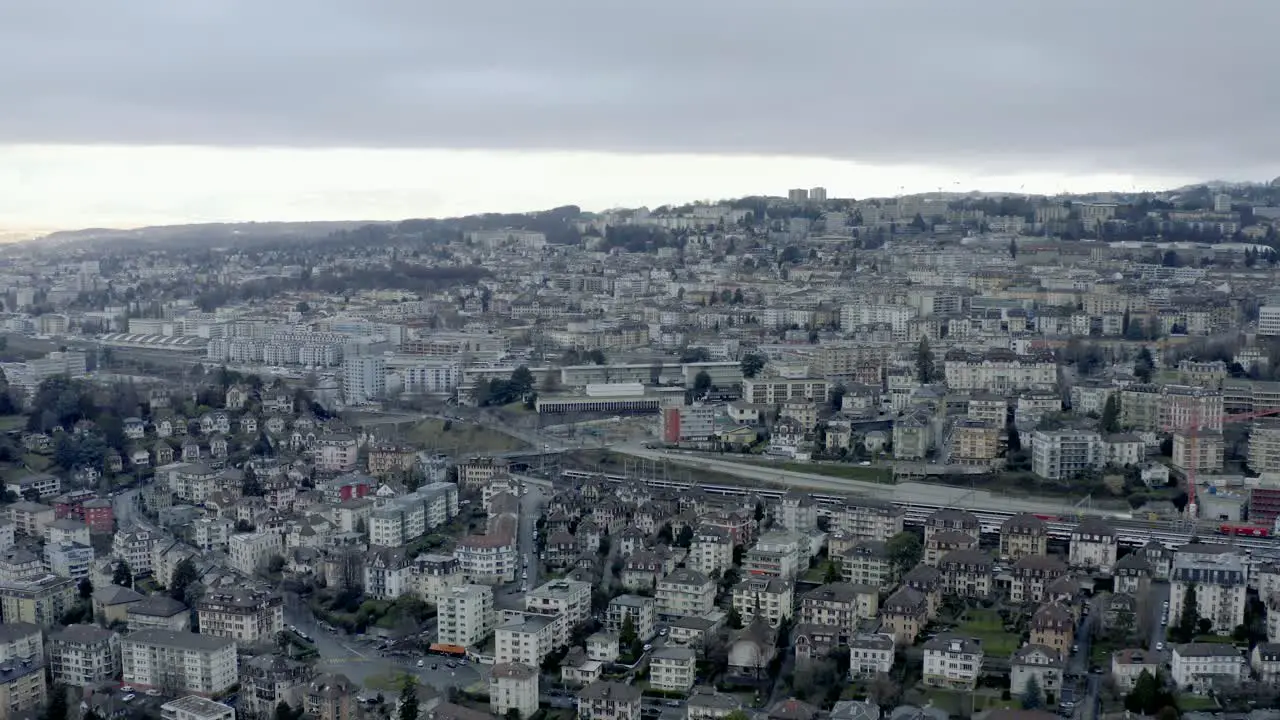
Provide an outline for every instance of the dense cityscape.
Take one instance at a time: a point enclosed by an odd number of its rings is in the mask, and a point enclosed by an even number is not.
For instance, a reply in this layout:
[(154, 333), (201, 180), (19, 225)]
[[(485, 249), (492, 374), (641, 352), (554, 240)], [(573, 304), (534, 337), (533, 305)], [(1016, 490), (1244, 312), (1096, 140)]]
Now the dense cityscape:
[(559, 720), (1013, 720), (1206, 717), (1278, 707), (1280, 670), (1280, 181), (1061, 196), (944, 192), (865, 199), (836, 198), (820, 187), (716, 202), (589, 212), (580, 208), (381, 223), (243, 223), (70, 231), (0, 247), (4, 313), (0, 314), (0, 718), (35, 718)]

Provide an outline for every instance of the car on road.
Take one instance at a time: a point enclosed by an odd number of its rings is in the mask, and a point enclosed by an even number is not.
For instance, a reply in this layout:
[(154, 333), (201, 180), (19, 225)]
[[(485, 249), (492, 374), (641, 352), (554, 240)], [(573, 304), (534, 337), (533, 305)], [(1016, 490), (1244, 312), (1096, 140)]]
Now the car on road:
[(136, 698), (136, 694), (130, 693), (124, 695), (121, 699), (122, 702), (126, 703), (130, 702)]
[(451, 660), (446, 663), (446, 664), (448, 668), (452, 669), (457, 667), (457, 663), (456, 662)]
[(425, 666), (425, 662), (422, 658), (417, 661), (417, 667), (421, 668)]
[(665, 637), (668, 633), (668, 629), (664, 627), (659, 629), (658, 634)]
[(521, 576), (523, 580), (527, 580), (529, 575), (527, 569), (523, 571)]
[(124, 693), (130, 693), (134, 692), (133, 686), (129, 685), (124, 685), (119, 689)]
[(648, 652), (652, 650), (653, 649), (653, 645), (647, 643), (643, 645), (643, 650), (644, 652)]
[(1156, 646), (1156, 650), (1159, 651), (1163, 651), (1165, 648), (1165, 643), (1163, 642), (1157, 642)]

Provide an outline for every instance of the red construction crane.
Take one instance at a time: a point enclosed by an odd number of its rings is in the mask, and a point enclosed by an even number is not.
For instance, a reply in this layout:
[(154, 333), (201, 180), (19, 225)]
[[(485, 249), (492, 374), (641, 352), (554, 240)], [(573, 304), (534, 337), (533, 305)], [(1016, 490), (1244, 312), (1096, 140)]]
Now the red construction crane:
[[(1280, 407), (1265, 410), (1246, 413), (1224, 413), (1219, 418), (1222, 424), (1245, 422), (1260, 418), (1280, 415)], [(1195, 519), (1198, 508), (1195, 495), (1196, 491), (1195, 475), (1196, 471), (1193, 463), (1186, 473), (1186, 480), (1188, 501), (1185, 512), (1188, 518)], [(1198, 432), (1210, 426), (1200, 422), (1198, 413), (1193, 412), (1191, 416), (1189, 426), (1179, 427), (1166, 426), (1164, 431), (1172, 433), (1191, 431)]]

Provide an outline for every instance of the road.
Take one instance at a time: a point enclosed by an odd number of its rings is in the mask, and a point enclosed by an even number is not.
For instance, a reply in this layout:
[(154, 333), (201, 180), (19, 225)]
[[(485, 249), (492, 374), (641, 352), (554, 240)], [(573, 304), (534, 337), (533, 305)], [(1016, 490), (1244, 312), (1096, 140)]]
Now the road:
[[(619, 445), (610, 448), (614, 451), (647, 459), (715, 471), (740, 477), (779, 485), (857, 494), (900, 503), (916, 503), (930, 505), (979, 507), (997, 511), (1042, 513), (1046, 512), (1071, 513), (1074, 509), (1071, 503), (1060, 498), (1024, 499), (995, 494), (982, 490), (973, 490), (935, 484), (911, 482), (890, 485), (874, 482), (849, 479), (696, 456), (684, 453), (653, 450), (636, 445)], [(1130, 514), (1093, 510), (1093, 513), (1127, 518)]]
[[(295, 625), (311, 637), (320, 656), (316, 666), (320, 672), (340, 673), (366, 689), (368, 680), (375, 677), (384, 681), (401, 672), (415, 675), (421, 683), (433, 686), (438, 690), (450, 687), (468, 688), (487, 680), (487, 667), (471, 664), (451, 669), (446, 666), (447, 657), (427, 657), (422, 668), (416, 666), (417, 658), (392, 658), (381, 656), (376, 650), (372, 641), (361, 642), (338, 633), (327, 632), (319, 626), (306, 604), (295, 596), (286, 596), (285, 613), (285, 624)], [(437, 665), (437, 669), (430, 668), (433, 663)]]
[[(494, 604), (500, 609), (524, 609), (524, 593), (519, 589), (524, 585), (531, 589), (537, 587), (540, 579), (540, 564), (536, 556), (536, 548), (532, 536), (546, 499), (541, 488), (533, 483), (525, 483), (526, 492), (520, 499), (519, 536), (519, 563), (522, 567), (526, 558), (529, 562), (527, 570), (523, 569), (517, 572), (516, 580), (499, 588)], [(523, 571), (528, 573), (527, 579), (520, 576)]]

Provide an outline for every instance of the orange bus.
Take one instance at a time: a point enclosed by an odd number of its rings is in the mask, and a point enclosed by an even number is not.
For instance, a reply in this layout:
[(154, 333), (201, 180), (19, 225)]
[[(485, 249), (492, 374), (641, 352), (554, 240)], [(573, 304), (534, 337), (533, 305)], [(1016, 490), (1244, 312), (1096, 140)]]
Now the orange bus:
[(457, 657), (466, 657), (466, 649), (462, 646), (451, 644), (433, 643), (428, 649), (432, 653)]

